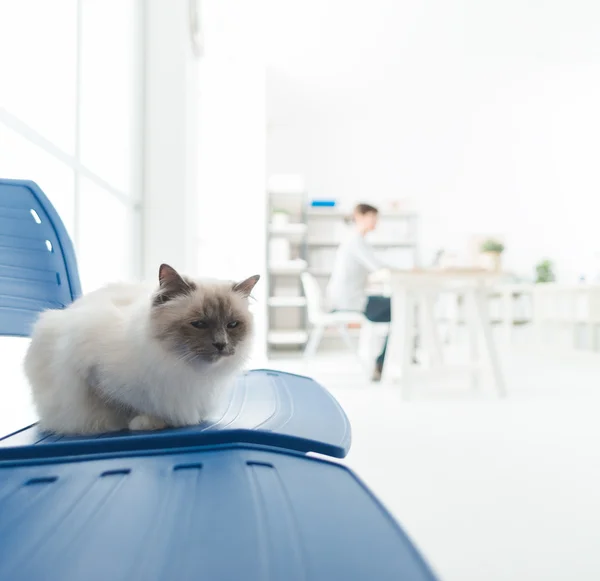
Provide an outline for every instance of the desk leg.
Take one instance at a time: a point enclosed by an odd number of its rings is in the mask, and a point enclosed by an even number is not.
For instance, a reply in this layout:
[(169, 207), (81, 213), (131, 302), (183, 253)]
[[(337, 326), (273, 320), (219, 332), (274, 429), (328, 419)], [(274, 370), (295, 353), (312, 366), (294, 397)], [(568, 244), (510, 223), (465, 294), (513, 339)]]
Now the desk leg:
[(505, 289), (502, 294), (503, 302), (502, 310), (503, 312), (503, 319), (506, 338), (508, 344), (512, 344), (512, 335), (514, 314), (513, 309), (513, 294), (512, 290), (507, 290)]
[(507, 394), (500, 362), (496, 348), (491, 325), (489, 319), (489, 314), (486, 307), (485, 294), (483, 289), (475, 289), (473, 293), (479, 321), (483, 335), (485, 346), (487, 350), (497, 391), (500, 397), (506, 397)]
[(388, 345), (382, 374), (382, 378), (384, 382), (397, 380), (401, 381), (403, 394), (407, 394), (412, 356), (415, 324), (414, 315), (414, 297), (404, 288), (401, 292), (394, 292), (391, 298), (391, 306), (392, 320), (390, 324)]
[(402, 394), (405, 398), (409, 395), (415, 335), (415, 313), (416, 301), (413, 293), (407, 292), (405, 296), (404, 329), (402, 340)]
[(478, 366), (479, 362), (479, 335), (477, 325), (478, 311), (475, 298), (473, 293), (465, 293), (463, 297), (465, 309), (464, 316), (465, 323), (468, 331), (468, 335), (470, 354), (470, 363), (472, 367), (471, 372), (471, 383), (473, 390), (479, 389), (480, 370)]
[(421, 303), (421, 307), (423, 311), (422, 318), (423, 339), (427, 342), (429, 352), (430, 362), (432, 367), (439, 367), (443, 362), (442, 348), (435, 317), (435, 295), (431, 293), (427, 293), (422, 298)]

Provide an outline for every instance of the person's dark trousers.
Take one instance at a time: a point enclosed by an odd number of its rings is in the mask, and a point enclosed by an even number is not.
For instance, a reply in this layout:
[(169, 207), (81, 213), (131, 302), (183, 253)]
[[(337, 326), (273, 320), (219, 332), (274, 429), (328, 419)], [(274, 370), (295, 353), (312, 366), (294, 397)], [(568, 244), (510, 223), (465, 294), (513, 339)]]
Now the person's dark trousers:
[[(389, 297), (379, 296), (369, 296), (364, 313), (365, 317), (370, 321), (376, 323), (391, 322), (391, 301)], [(385, 358), (388, 343), (389, 333), (385, 339), (383, 350), (376, 360), (377, 366), (382, 369)], [(414, 348), (413, 361), (416, 364), (416, 350), (418, 346), (418, 336), (415, 334), (413, 350)], [(415, 320), (417, 320), (416, 312), (415, 308)]]
[[(376, 323), (387, 323), (391, 322), (391, 301), (389, 297), (381, 296), (369, 296), (367, 302), (364, 313), (365, 317), (370, 321)], [(385, 357), (388, 341), (388, 336), (386, 336), (383, 349), (376, 361), (377, 366), (381, 369), (383, 365)]]

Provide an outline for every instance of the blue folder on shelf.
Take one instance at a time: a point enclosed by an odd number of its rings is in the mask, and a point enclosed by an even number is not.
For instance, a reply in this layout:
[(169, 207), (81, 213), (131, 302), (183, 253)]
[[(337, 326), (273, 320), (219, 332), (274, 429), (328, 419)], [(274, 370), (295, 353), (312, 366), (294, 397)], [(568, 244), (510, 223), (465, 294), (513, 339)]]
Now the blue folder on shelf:
[[(115, 433), (92, 437), (62, 437), (41, 432), (34, 424), (0, 438), (0, 581), (52, 581), (141, 580), (172, 581), (203, 580), (292, 581), (383, 580), (432, 581), (435, 577), (400, 527), (356, 476), (344, 466), (323, 457), (345, 457), (350, 447), (350, 423), (332, 395), (312, 379), (270, 370), (252, 370), (240, 378), (213, 418), (201, 426), (148, 433)], [(0, 335), (27, 336), (37, 313), (47, 308), (64, 308), (81, 294), (74, 251), (60, 218), (38, 186), (29, 181), (0, 180)]]

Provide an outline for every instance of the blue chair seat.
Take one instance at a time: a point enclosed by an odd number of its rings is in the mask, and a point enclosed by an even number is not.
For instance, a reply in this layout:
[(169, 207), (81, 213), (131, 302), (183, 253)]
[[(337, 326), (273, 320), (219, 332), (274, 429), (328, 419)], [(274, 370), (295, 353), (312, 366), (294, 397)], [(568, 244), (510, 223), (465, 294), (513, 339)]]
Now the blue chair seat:
[(401, 529), (350, 470), (338, 464), (293, 453), (240, 445), (148, 452), (95, 454), (73, 459), (0, 460), (0, 579), (15, 581), (93, 581), (141, 579), (148, 581), (269, 581), (432, 581), (432, 574)]
[(0, 459), (15, 458), (40, 458), (44, 457), (88, 454), (97, 451), (116, 451), (164, 448), (181, 448), (191, 446), (223, 444), (237, 442), (257, 444), (305, 452), (313, 452), (340, 458), (347, 454), (350, 446), (350, 425), (341, 407), (325, 389), (312, 379), (276, 371), (256, 370), (241, 376), (227, 399), (223, 400), (212, 421), (199, 426), (147, 433), (123, 432), (90, 437), (67, 437), (41, 432), (35, 424), (0, 439)]

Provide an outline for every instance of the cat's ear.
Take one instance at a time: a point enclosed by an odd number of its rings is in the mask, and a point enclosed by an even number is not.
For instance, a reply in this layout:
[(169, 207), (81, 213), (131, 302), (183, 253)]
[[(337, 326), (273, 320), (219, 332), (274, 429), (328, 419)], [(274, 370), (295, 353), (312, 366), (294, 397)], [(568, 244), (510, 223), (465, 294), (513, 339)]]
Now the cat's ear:
[(189, 293), (195, 288), (195, 285), (181, 277), (175, 269), (169, 265), (165, 264), (161, 264), (159, 271), (159, 288), (154, 299), (154, 305), (160, 305), (170, 300), (179, 295)]
[(159, 268), (159, 283), (161, 287), (176, 285), (181, 285), (186, 284), (184, 280), (174, 268), (167, 264), (161, 264)]
[(260, 275), (255, 275), (233, 285), (233, 291), (241, 294), (245, 297), (249, 297), (254, 287), (260, 278)]

